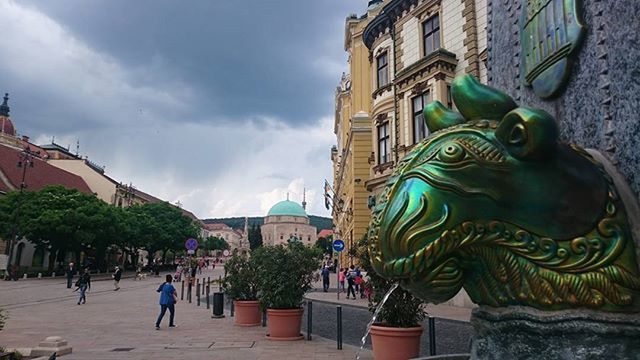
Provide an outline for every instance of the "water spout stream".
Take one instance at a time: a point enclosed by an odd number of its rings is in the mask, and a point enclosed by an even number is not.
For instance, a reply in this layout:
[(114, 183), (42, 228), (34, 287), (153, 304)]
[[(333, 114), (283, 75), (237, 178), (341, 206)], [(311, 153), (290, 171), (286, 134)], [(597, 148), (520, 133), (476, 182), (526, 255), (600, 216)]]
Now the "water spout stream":
[(381, 301), (378, 305), (370, 321), (367, 325), (366, 331), (364, 335), (361, 340), (361, 345), (359, 349), (356, 354), (356, 360), (360, 360), (360, 354), (364, 347), (372, 326), (375, 322), (384, 305), (394, 290), (396, 290), (400, 283), (394, 283), (389, 290), (384, 296)]

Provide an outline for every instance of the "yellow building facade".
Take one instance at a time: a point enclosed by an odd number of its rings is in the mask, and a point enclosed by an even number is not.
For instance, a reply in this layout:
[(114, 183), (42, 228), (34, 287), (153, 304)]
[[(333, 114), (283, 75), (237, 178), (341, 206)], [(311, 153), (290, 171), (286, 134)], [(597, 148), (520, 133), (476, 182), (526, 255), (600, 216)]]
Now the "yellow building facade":
[[(370, 206), (375, 206), (375, 200), (397, 164), (415, 145), (429, 135), (423, 119), (422, 110), (427, 103), (436, 100), (449, 107), (454, 107), (449, 86), (456, 76), (467, 73), (474, 75), (483, 83), (487, 83), (486, 54), (486, 35), (487, 7), (486, 0), (370, 0), (367, 13), (361, 17), (350, 16), (346, 22), (345, 49), (349, 55), (350, 74), (343, 76), (336, 95), (336, 118), (334, 130), (338, 144), (332, 151), (335, 196), (333, 218), (338, 238), (344, 239), (347, 249), (365, 234), (370, 220)], [(456, 305), (468, 306), (467, 299), (463, 296)], [(368, 133), (369, 140), (362, 138)]]
[(337, 144), (332, 150), (331, 157), (333, 164), (333, 210), (332, 215), (335, 228), (334, 239), (342, 239), (345, 243), (345, 251), (340, 253), (340, 266), (354, 264), (349, 252), (366, 233), (370, 216), (368, 205), (368, 192), (364, 185), (370, 175), (370, 167), (369, 160), (372, 144), (370, 108), (371, 104), (371, 75), (369, 57), (369, 51), (363, 42), (363, 32), (369, 22), (379, 11), (379, 6), (371, 6), (366, 15), (359, 17), (352, 15), (346, 19), (344, 49), (348, 54), (349, 74), (343, 74), (339, 85), (336, 90), (334, 132), (336, 136)]

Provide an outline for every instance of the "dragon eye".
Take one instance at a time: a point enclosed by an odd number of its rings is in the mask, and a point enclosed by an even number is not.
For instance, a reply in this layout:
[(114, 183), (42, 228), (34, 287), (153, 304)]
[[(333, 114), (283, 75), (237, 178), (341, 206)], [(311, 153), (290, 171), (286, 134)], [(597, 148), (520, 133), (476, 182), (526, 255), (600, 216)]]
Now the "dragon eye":
[(443, 146), (440, 150), (438, 156), (439, 160), (450, 163), (457, 162), (463, 160), (466, 154), (466, 152), (463, 147), (458, 144), (454, 143), (448, 143)]

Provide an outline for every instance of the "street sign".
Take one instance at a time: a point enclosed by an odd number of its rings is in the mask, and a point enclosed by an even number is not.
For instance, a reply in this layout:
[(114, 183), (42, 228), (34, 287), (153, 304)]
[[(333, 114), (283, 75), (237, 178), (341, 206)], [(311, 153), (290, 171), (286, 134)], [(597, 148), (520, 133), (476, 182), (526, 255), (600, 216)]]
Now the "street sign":
[(190, 238), (186, 240), (185, 244), (185, 248), (188, 250), (194, 250), (194, 251), (198, 248), (198, 244), (197, 240), (193, 238)]
[(191, 255), (195, 254), (195, 250), (187, 250), (187, 254), (190, 255)]
[(345, 246), (344, 241), (342, 240), (338, 239), (333, 241), (333, 248), (336, 252), (340, 252), (344, 250)]
[(223, 256), (228, 257), (230, 254), (229, 250), (226, 250), (226, 248), (223, 252)]

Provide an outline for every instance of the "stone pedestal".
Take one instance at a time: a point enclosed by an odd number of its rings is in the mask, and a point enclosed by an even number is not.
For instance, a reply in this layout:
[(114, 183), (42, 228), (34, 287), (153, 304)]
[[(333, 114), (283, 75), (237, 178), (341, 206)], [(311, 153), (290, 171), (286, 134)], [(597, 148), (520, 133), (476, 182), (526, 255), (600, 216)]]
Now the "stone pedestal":
[(640, 355), (640, 314), (608, 313), (585, 310), (549, 311), (545, 312), (526, 307), (491, 308), (481, 307), (473, 310), (471, 321), (474, 328), (474, 335), (471, 354), (471, 359), (592, 359), (638, 359)]
[(59, 336), (52, 336), (45, 339), (45, 340), (39, 343), (38, 347), (32, 349), (30, 356), (51, 356), (54, 352), (59, 356), (72, 353), (72, 348), (66, 344), (68, 343)]

